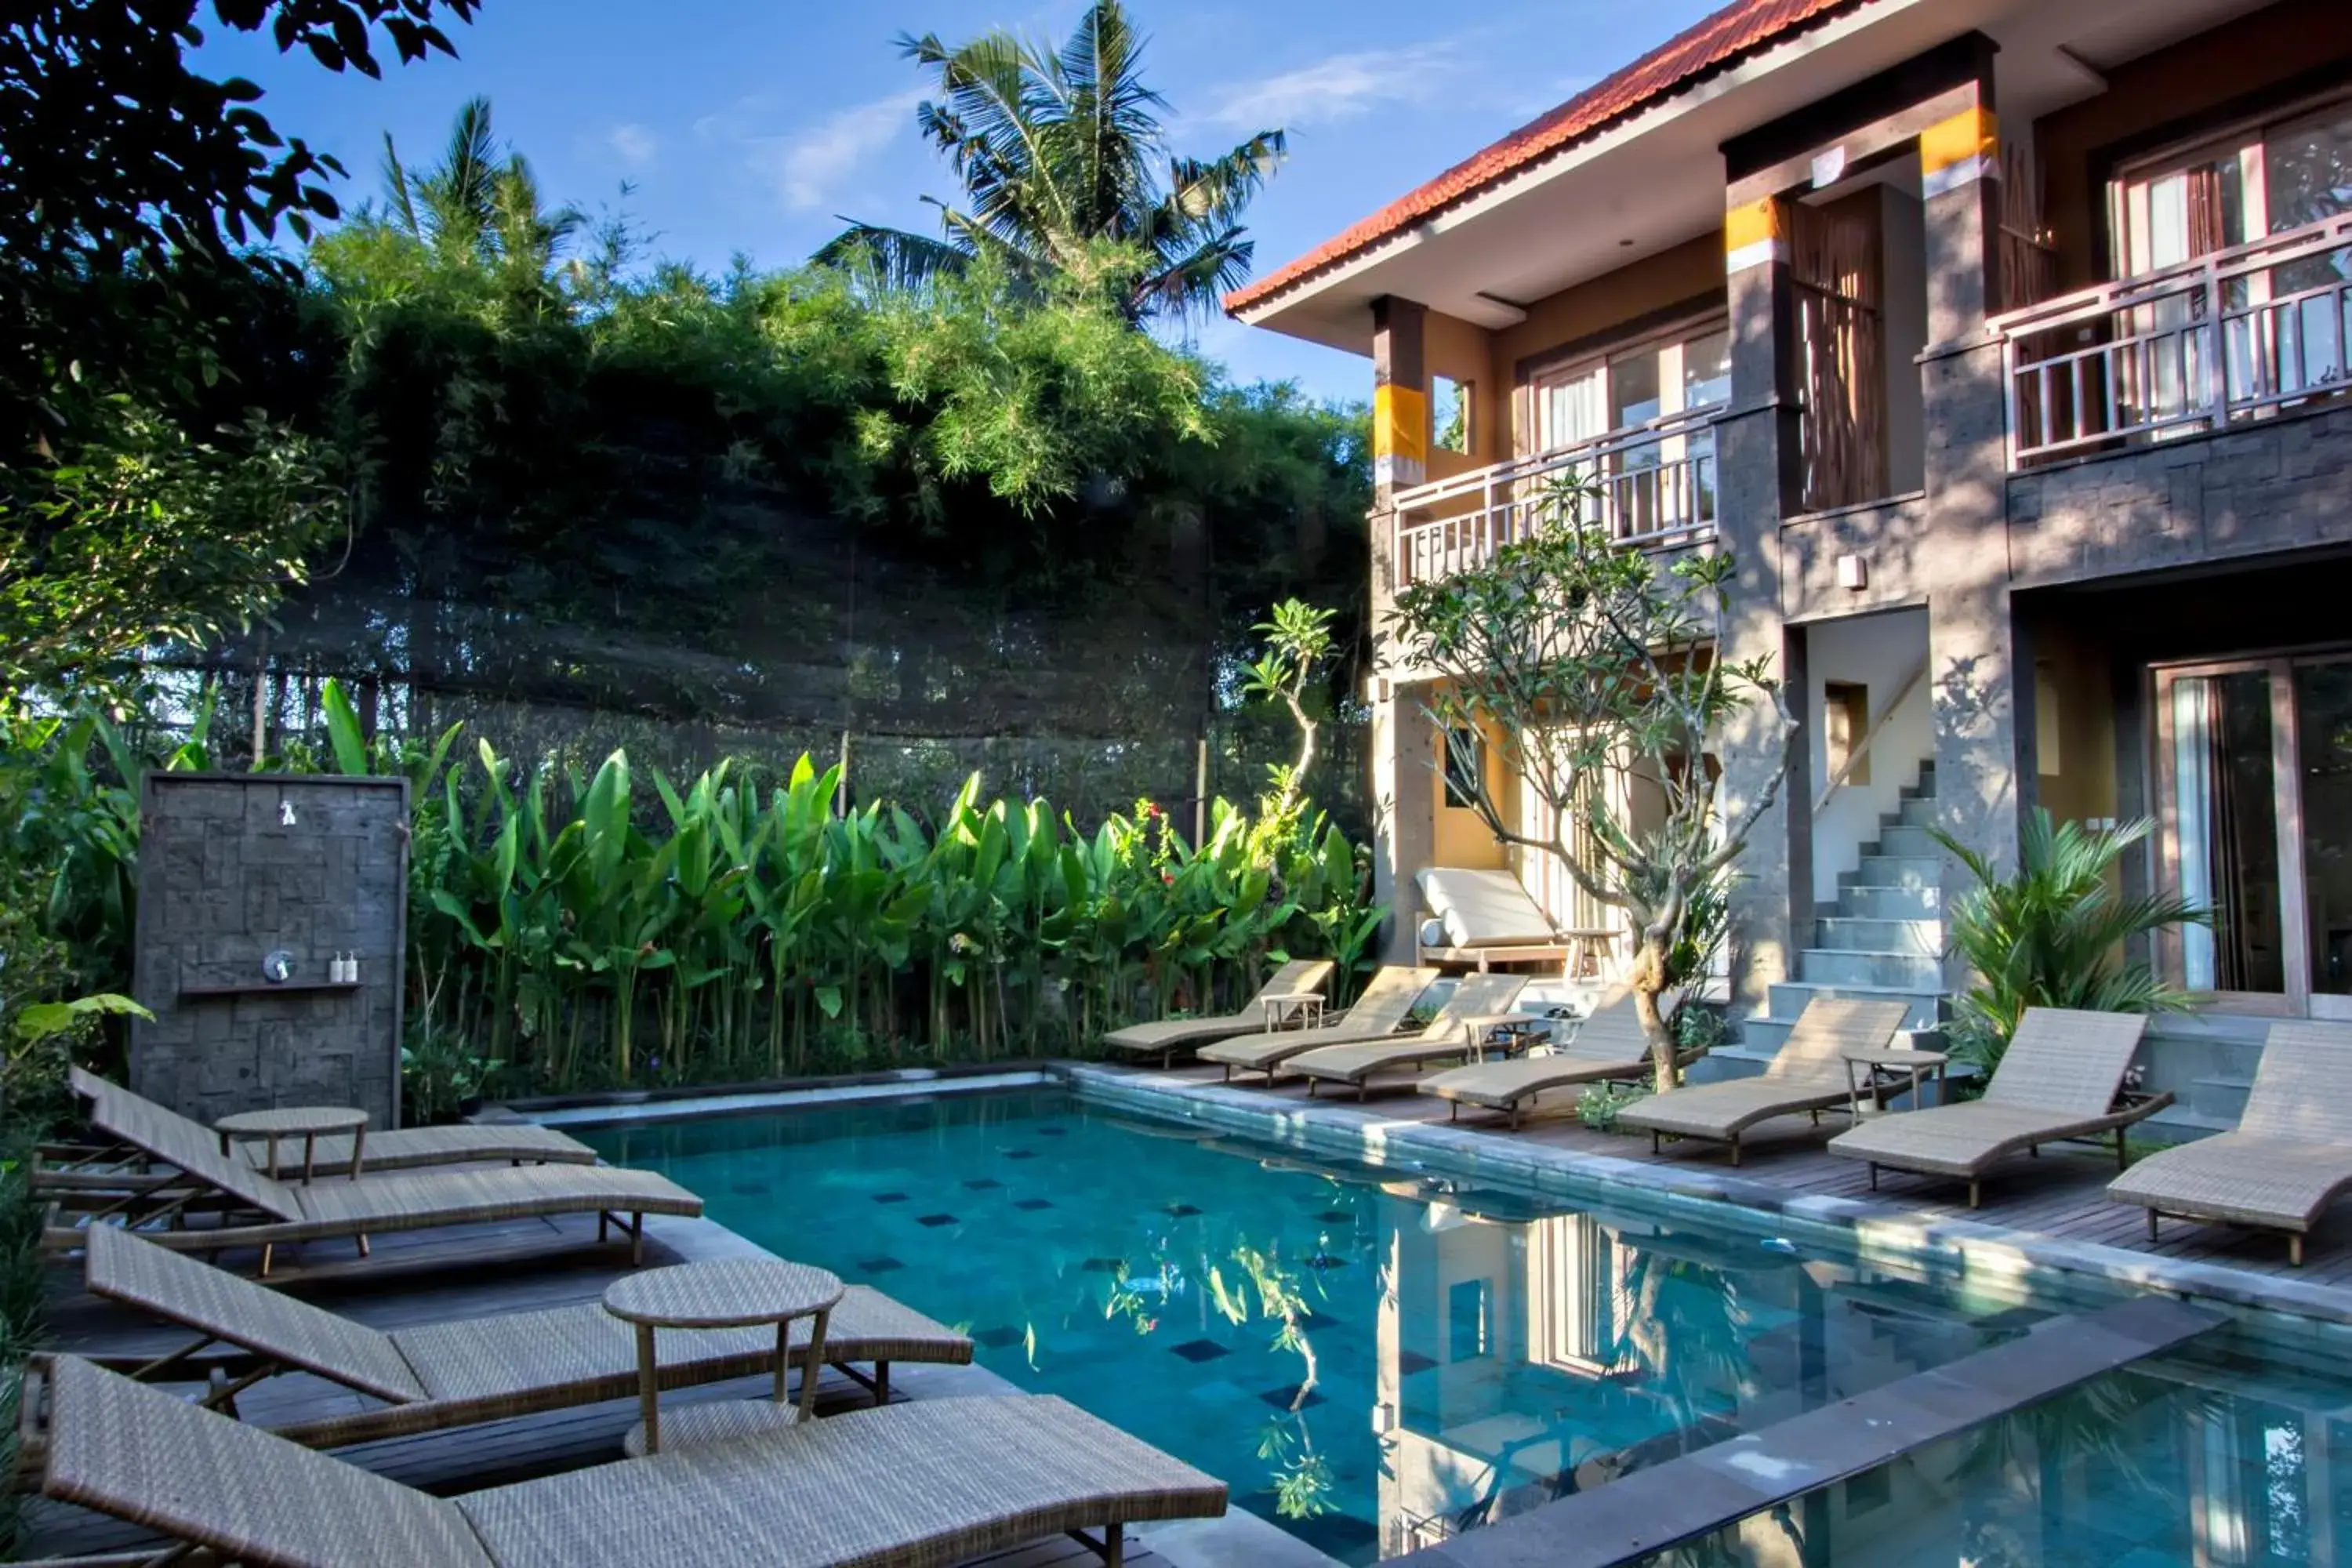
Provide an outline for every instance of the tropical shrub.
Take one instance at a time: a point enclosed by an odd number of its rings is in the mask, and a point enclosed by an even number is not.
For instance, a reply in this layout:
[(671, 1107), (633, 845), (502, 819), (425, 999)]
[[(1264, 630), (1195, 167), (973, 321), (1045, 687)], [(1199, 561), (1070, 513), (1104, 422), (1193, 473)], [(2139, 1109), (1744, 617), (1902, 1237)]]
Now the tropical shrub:
[(2119, 860), (2154, 829), (2150, 819), (2137, 819), (2110, 829), (2054, 821), (2046, 809), (2035, 808), (2021, 823), (2017, 868), (2006, 873), (1938, 829), (1933, 837), (1967, 866), (1978, 884), (1957, 899), (1949, 914), (1953, 951), (1967, 963), (1975, 979), (1958, 999), (1951, 1034), (1956, 1056), (1990, 1075), (2028, 1006), (2127, 1013), (2152, 1013), (2186, 1008), (2190, 999), (2126, 952), (2129, 946), (2167, 927), (2209, 921), (2206, 910), (2166, 892), (2123, 895), (2110, 879)]
[(1576, 1114), (1585, 1127), (1597, 1131), (1615, 1131), (1623, 1109), (1647, 1097), (1645, 1091), (1636, 1087), (1603, 1083), (1585, 1087), (1577, 1099)]
[[(1045, 801), (983, 800), (976, 773), (935, 814), (883, 800), (845, 810), (842, 770), (803, 760), (780, 779), (725, 763), (683, 785), (614, 752), (585, 779), (568, 768), (527, 769), (482, 743), (458, 756), (453, 731), (428, 746), (364, 734), (351, 700), (328, 683), (324, 749), (285, 758), (294, 769), (407, 775), (413, 787), (406, 1068), (414, 1110), (441, 1115), (477, 1092), (622, 1087), (1085, 1049), (1107, 1029), (1137, 1017), (1234, 1005), (1292, 954), (1336, 956), (1344, 1002), (1378, 927), (1365, 851), (1320, 815), (1299, 812), (1278, 837), (1221, 800), (1195, 846), (1150, 801), (1084, 830)], [(59, 868), (24, 904), (79, 973), (127, 977), (137, 847), (137, 774), (143, 766), (202, 766), (204, 714), (195, 739), (150, 758), (102, 716), (19, 727), (7, 780), (27, 802), (18, 834)]]

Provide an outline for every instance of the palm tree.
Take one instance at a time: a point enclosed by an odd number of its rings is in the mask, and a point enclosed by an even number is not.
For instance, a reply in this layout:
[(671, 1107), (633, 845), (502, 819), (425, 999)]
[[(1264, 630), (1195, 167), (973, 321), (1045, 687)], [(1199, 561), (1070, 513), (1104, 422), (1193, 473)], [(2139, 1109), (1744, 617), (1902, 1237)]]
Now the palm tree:
[(927, 196), (941, 214), (940, 239), (857, 222), (818, 252), (817, 261), (863, 267), (894, 286), (916, 285), (990, 254), (1019, 277), (1035, 279), (1083, 267), (1089, 250), (1108, 241), (1140, 250), (1147, 264), (1122, 300), (1129, 318), (1212, 310), (1219, 294), (1247, 279), (1254, 249), (1238, 218), (1285, 153), (1284, 132), (1265, 130), (1210, 162), (1168, 155), (1164, 178), (1154, 169), (1166, 142), (1159, 118), (1167, 102), (1139, 79), (1142, 44), (1118, 0), (1097, 0), (1056, 51), (997, 30), (951, 47), (934, 35), (898, 39), (902, 55), (938, 73), (940, 99), (919, 106), (918, 126), (946, 156), (966, 192), (969, 212)]
[(2021, 823), (2018, 868), (2007, 874), (1944, 832), (1930, 828), (1931, 835), (1966, 865), (1979, 883), (1954, 901), (1951, 922), (1953, 948), (1974, 973), (1977, 981), (1960, 999), (1954, 1028), (1958, 1053), (1990, 1071), (1997, 1064), (2026, 1008), (2034, 1006), (2150, 1014), (2183, 1008), (2189, 999), (2144, 963), (2117, 956), (2121, 950), (2170, 926), (2210, 923), (2209, 912), (2184, 898), (2163, 892), (2121, 895), (2109, 879), (2126, 851), (2154, 830), (2146, 817), (2105, 829), (2053, 821), (2048, 810), (2036, 807)]
[(522, 154), (499, 147), (493, 133), (491, 106), (487, 97), (476, 97), (460, 107), (439, 165), (415, 169), (403, 163), (389, 132), (384, 138), (383, 169), (388, 221), (449, 260), (503, 261), (521, 271), (543, 277), (553, 265), (556, 256), (586, 222), (583, 214), (570, 206), (546, 210), (534, 173)]

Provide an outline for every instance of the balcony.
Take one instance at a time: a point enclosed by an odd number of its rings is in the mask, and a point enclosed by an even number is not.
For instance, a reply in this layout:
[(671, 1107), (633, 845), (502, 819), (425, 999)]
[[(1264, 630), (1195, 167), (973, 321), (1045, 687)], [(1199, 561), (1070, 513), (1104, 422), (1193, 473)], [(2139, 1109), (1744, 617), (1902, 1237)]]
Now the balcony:
[(2221, 429), (2352, 391), (2352, 215), (2345, 213), (2170, 268), (2055, 299), (2001, 316), (1990, 324), (2004, 342), (2010, 468)]
[[(1718, 410), (1709, 407), (1672, 415), (1554, 451), (1490, 466), (1396, 492), (1392, 504), (1397, 587), (1436, 580), (1490, 562), (1498, 549), (1551, 521), (1570, 521), (1604, 531), (1616, 542), (1644, 547), (1680, 542), (1712, 531), (1717, 513), (1716, 458), (1712, 426)], [(1559, 487), (1568, 479), (1587, 487), (1581, 498), (1564, 506)]]

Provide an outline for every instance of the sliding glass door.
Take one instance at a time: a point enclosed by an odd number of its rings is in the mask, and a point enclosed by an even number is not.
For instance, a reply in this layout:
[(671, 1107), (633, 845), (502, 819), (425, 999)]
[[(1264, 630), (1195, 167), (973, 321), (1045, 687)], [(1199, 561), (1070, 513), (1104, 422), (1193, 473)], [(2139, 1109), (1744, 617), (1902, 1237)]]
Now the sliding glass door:
[(2186, 928), (2166, 939), (2162, 958), (2173, 980), (2190, 990), (2252, 1009), (2352, 1017), (2352, 653), (2161, 668), (2156, 675), (2158, 804), (2164, 871), (2171, 886), (2211, 914), (2210, 926)]

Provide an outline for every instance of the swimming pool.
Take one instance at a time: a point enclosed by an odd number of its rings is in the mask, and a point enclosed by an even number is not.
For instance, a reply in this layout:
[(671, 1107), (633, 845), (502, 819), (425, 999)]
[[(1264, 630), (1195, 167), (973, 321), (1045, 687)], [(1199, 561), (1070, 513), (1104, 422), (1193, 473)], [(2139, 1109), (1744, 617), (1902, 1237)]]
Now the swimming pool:
[(1343, 1562), (1368, 1563), (1602, 1482), (1616, 1474), (1955, 1359), (2026, 1329), (2042, 1312), (2010, 1289), (1969, 1289), (1870, 1268), (1734, 1225), (1705, 1227), (1433, 1181), (1398, 1169), (1314, 1163), (1271, 1147), (1108, 1112), (1057, 1089), (598, 1128), (583, 1134), (612, 1159), (661, 1171), (704, 1195), (712, 1217), (773, 1251), (875, 1286), (974, 1335), (981, 1363), (1027, 1390), (1059, 1394), (1230, 1482), (1234, 1500)]

